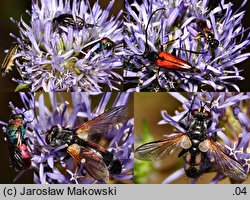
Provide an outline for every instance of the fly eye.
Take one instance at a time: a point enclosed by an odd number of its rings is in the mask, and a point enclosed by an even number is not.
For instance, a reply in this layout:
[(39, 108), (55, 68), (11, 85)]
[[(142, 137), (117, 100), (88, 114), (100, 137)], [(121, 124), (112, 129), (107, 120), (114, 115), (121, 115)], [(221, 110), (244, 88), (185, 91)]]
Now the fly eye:
[(208, 144), (208, 140), (203, 140), (205, 141), (200, 142), (199, 147), (198, 145), (199, 150), (203, 152), (207, 152), (209, 148)]
[(205, 113), (204, 113), (206, 117), (211, 118), (211, 113), (209, 111), (205, 111)]
[(194, 116), (198, 114), (200, 111), (197, 109), (193, 109), (195, 110), (192, 110), (191, 114)]

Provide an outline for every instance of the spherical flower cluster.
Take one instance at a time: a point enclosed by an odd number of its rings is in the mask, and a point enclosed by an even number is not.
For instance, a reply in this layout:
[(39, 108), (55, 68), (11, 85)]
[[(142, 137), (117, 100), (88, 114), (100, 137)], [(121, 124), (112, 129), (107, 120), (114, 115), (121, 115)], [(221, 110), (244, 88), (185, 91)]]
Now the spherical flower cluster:
[[(125, 89), (128, 91), (186, 91), (190, 92), (203, 91), (239, 91), (240, 89), (236, 82), (245, 78), (240, 75), (241, 70), (235, 65), (240, 63), (248, 58), (250, 54), (241, 52), (249, 45), (249, 29), (244, 29), (241, 22), (245, 12), (241, 10), (247, 1), (243, 1), (240, 7), (235, 12), (232, 9), (233, 4), (222, 1), (194, 0), (176, 0), (178, 1), (155, 0), (149, 1), (143, 0), (141, 5), (136, 2), (130, 4), (125, 0), (125, 6), (124, 39), (125, 43), (124, 58), (125, 64), (124, 73)], [(174, 59), (170, 54), (177, 56)]]
[(11, 35), (18, 41), (13, 44), (15, 51), (12, 58), (13, 64), (20, 73), (21, 79), (13, 79), (19, 84), (16, 90), (28, 89), (31, 91), (86, 91), (93, 92), (118, 90), (121, 84), (122, 77), (119, 71), (122, 65), (121, 52), (122, 54), (122, 23), (119, 19), (122, 11), (116, 17), (109, 14), (114, 3), (114, 0), (112, 0), (106, 9), (103, 11), (97, 2), (91, 7), (89, 2), (84, 0), (78, 1), (62, 0), (38, 0), (32, 2), (32, 11), (27, 11), (31, 18), (30, 23), (26, 23), (21, 17), (20, 21), (12, 20), (18, 27), (20, 31), (20, 36)]

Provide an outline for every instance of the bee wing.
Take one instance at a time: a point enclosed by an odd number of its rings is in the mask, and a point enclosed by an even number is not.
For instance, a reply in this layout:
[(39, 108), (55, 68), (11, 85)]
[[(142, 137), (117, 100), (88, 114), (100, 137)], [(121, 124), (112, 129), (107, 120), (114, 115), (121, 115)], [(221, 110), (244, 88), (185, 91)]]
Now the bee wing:
[(135, 156), (137, 159), (144, 160), (151, 160), (153, 161), (165, 159), (170, 155), (174, 153), (177, 154), (183, 149), (187, 149), (191, 147), (191, 142), (189, 138), (186, 134), (178, 134), (167, 137), (166, 139), (164, 139), (144, 144), (138, 147), (135, 151)]
[(12, 69), (13, 61), (14, 61), (13, 56), (17, 53), (19, 45), (17, 44), (19, 43), (13, 43), (13, 44), (9, 50), (6, 56), (5, 57), (1, 67), (2, 76), (4, 76)]
[(80, 138), (84, 138), (85, 134), (100, 133), (106, 133), (110, 131), (113, 127), (115, 124), (119, 123), (125, 119), (127, 114), (127, 107), (123, 106), (118, 106), (108, 110), (102, 114), (93, 119), (86, 122), (81, 125), (76, 129), (76, 133)]
[(92, 149), (77, 145), (78, 144), (73, 144), (68, 147), (67, 152), (79, 163), (84, 163), (84, 166), (87, 172), (95, 179), (99, 181), (103, 181), (107, 182), (109, 179), (109, 172), (103, 160), (103, 157), (98, 153)]
[(209, 148), (207, 153), (212, 162), (214, 163), (216, 168), (224, 174), (229, 177), (237, 181), (242, 181), (246, 180), (247, 176), (247, 175), (242, 165), (237, 161), (229, 156), (223, 148), (222, 146), (221, 146), (217, 143), (210, 140), (208, 140), (208, 146)]

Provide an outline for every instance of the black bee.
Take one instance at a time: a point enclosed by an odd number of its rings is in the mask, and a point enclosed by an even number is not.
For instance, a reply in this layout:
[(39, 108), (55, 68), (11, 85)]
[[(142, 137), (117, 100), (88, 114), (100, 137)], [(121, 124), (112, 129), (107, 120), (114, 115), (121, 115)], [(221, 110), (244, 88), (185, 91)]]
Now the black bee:
[(72, 14), (70, 14), (64, 13), (66, 14), (62, 14), (57, 17), (55, 17), (52, 21), (53, 25), (55, 28), (59, 26), (67, 27), (70, 26), (75, 29), (82, 29), (83, 27), (88, 28), (92, 28), (95, 26), (92, 24), (85, 23), (85, 21), (81, 18), (77, 16), (76, 16), (75, 20)]
[(202, 31), (202, 32), (204, 35), (211, 49), (212, 50), (213, 50), (217, 49), (219, 45), (219, 41), (217, 39), (216, 40), (214, 35), (212, 31), (213, 30), (210, 30), (207, 26), (207, 25), (206, 21), (199, 19), (198, 18), (196, 22), (198, 26)]
[[(204, 108), (206, 104), (197, 109), (192, 110), (193, 101), (190, 110), (183, 116), (179, 122), (180, 126), (184, 128), (187, 131), (184, 133), (178, 133), (161, 140), (148, 143), (142, 145), (138, 147), (135, 151), (135, 156), (137, 159), (155, 161), (168, 158), (171, 154), (175, 154), (179, 157), (183, 156), (185, 163), (184, 167), (187, 177), (192, 178), (197, 178), (203, 174), (204, 172), (208, 172), (212, 169), (216, 169), (225, 175), (236, 181), (243, 181), (247, 179), (247, 175), (241, 164), (236, 160), (232, 157), (229, 156), (224, 148), (221, 144), (217, 142), (216, 135), (210, 136), (209, 137), (208, 130), (212, 123), (212, 114)], [(187, 116), (187, 124), (185, 124), (181, 121)]]
[(113, 127), (113, 126), (122, 121), (126, 118), (127, 112), (127, 108), (124, 106), (119, 106), (110, 109), (102, 114), (91, 120), (84, 123), (75, 129), (64, 128), (59, 126), (53, 126), (46, 134), (46, 143), (54, 147), (58, 147), (67, 144), (67, 151), (69, 155), (73, 157), (75, 161), (80, 164), (84, 162), (84, 166), (87, 172), (95, 179), (99, 181), (103, 181), (107, 182), (109, 179), (109, 174), (120, 174), (122, 170), (122, 165), (119, 159), (115, 155), (104, 148), (90, 141), (87, 141), (86, 138), (94, 134), (102, 133), (106, 133), (110, 131)]

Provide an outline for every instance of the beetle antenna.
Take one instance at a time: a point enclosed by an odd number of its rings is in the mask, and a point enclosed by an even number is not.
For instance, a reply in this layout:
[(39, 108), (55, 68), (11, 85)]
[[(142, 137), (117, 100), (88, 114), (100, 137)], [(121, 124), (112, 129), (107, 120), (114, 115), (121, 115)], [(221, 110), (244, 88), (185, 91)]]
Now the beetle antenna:
[(152, 18), (154, 14), (160, 10), (167, 10), (164, 8), (159, 8), (157, 9), (153, 12), (149, 18), (145, 31), (145, 41), (146, 39), (145, 51), (149, 49), (148, 40), (148, 32), (147, 34), (149, 26), (149, 25)]

